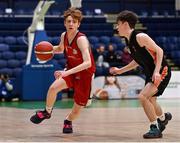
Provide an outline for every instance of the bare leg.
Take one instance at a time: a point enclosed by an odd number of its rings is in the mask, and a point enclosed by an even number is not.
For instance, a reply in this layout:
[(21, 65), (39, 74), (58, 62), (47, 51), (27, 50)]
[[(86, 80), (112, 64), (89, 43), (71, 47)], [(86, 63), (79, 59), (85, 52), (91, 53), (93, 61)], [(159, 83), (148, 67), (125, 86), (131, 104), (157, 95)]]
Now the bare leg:
[(56, 100), (57, 94), (57, 93), (63, 89), (64, 89), (68, 88), (64, 79), (60, 78), (58, 79), (56, 79), (49, 88), (47, 95), (46, 104), (47, 107), (53, 107)]
[(37, 124), (41, 123), (44, 119), (49, 119), (51, 116), (52, 109), (56, 100), (57, 94), (57, 93), (63, 89), (67, 88), (67, 86), (65, 80), (61, 78), (57, 79), (56, 79), (49, 88), (47, 95), (46, 104), (46, 110), (42, 111), (37, 111), (35, 115), (33, 115), (30, 119), (33, 123)]
[(139, 96), (139, 98), (146, 114), (148, 118), (151, 123), (150, 127), (150, 131), (149, 131), (143, 135), (143, 138), (161, 138), (162, 136), (162, 134), (160, 130), (159, 131), (159, 127), (158, 125), (156, 112), (154, 106), (151, 102), (150, 100), (152, 97), (157, 91), (157, 87), (155, 87), (153, 83), (148, 83), (140, 93)]
[(72, 121), (77, 118), (80, 114), (81, 109), (85, 107), (83, 106), (81, 106), (75, 103), (74, 103), (73, 107), (71, 111), (67, 116), (66, 119), (70, 121)]
[(162, 115), (163, 113), (163, 112), (160, 106), (157, 102), (157, 97), (151, 97), (150, 100), (151, 103), (153, 104), (156, 114), (158, 117)]
[(150, 122), (156, 121), (157, 118), (154, 106), (153, 105), (150, 101), (150, 99), (154, 94), (155, 93), (157, 92), (157, 88), (151, 83), (148, 83), (140, 93), (139, 95), (139, 99), (147, 116)]

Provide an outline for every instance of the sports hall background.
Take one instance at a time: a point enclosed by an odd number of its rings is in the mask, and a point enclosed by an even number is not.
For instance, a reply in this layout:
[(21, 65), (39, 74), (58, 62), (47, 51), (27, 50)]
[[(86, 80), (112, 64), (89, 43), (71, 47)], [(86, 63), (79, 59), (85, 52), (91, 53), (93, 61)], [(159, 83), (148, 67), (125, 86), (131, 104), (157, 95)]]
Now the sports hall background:
[[(112, 42), (117, 52), (121, 52), (125, 46), (123, 39), (117, 37), (115, 27), (117, 14), (124, 9), (131, 10), (137, 13), (139, 17), (139, 22), (136, 26), (136, 28), (145, 32), (151, 36), (164, 51), (171, 66), (173, 71), (173, 79), (166, 94), (169, 99), (161, 99), (160, 101), (164, 107), (173, 107), (173, 112), (178, 114), (180, 91), (180, 81), (179, 83), (180, 71), (180, 4), (179, 0), (82, 0), (82, 7), (80, 8), (83, 12), (84, 18), (80, 27), (80, 31), (84, 32), (87, 36), (92, 46), (92, 50), (96, 50), (100, 44), (104, 44), (107, 51), (107, 45)], [(0, 125), (6, 121), (1, 122), (4, 119), (8, 119), (9, 114), (4, 114), (7, 110), (10, 114), (15, 111), (21, 116), (23, 116), (24, 111), (20, 112), (15, 110), (20, 108), (33, 112), (31, 109), (44, 108), (44, 102), (40, 102), (45, 100), (48, 87), (53, 80), (53, 71), (57, 69), (63, 69), (66, 61), (63, 54), (54, 56), (53, 60), (47, 63), (43, 64), (33, 61), (27, 64), (28, 46), (28, 41), (27, 28), (31, 25), (33, 17), (34, 11), (39, 1), (35, 0), (0, 0), (0, 73), (7, 73), (13, 81), (14, 85), (14, 89), (13, 93), (15, 98), (19, 98), (19, 101), (12, 102), (8, 103), (4, 102), (0, 102), (0, 111), (2, 114), (0, 117)], [(64, 10), (71, 6), (70, 0), (56, 0), (56, 2), (51, 5), (45, 16), (45, 33), (40, 33), (40, 38), (36, 38), (36, 43), (42, 40), (47, 40), (54, 45), (58, 44), (60, 34), (65, 30), (62, 17)], [(128, 108), (141, 107), (137, 99), (130, 100), (99, 101), (97, 100), (92, 103), (92, 108), (117, 108), (119, 113), (121, 107)], [(65, 100), (60, 92), (55, 108), (60, 109), (67, 109), (72, 107), (72, 99), (67, 97)], [(97, 68), (95, 79), (106, 76), (108, 69)], [(1, 133), (0, 136), (0, 141), (15, 141), (5, 134)], [(134, 72), (122, 76), (134, 76), (142, 78), (143, 74)], [(81, 140), (71, 137), (71, 141), (87, 141), (78, 134)], [(166, 141), (174, 141), (179, 140), (178, 137), (174, 139), (173, 135)], [(98, 140), (88, 139), (92, 141), (103, 141), (103, 134), (100, 138), (95, 138)], [(15, 135), (13, 137), (20, 141), (26, 140)], [(175, 126), (180, 120), (178, 115), (174, 124)], [(124, 137), (122, 141), (132, 141), (132, 138), (129, 139)], [(107, 141), (121, 141), (115, 138)], [(49, 138), (51, 139), (45, 141), (57, 141), (59, 140)], [(12, 115), (10, 119), (14, 122), (16, 122)], [(32, 137), (28, 137), (29, 141), (33, 141)], [(179, 125), (172, 131), (179, 129)], [(69, 96), (72, 96), (71, 91), (69, 91)], [(135, 85), (137, 81), (131, 81)], [(39, 67), (35, 69), (31, 67)], [(11, 121), (7, 121), (11, 125)], [(131, 111), (131, 108), (126, 112)], [(41, 68), (42, 66), (47, 68)], [(65, 138), (63, 141), (67, 141)]]
[[(120, 0), (83, 0), (81, 9), (85, 17), (82, 22), (80, 29), (80, 31), (86, 33), (94, 51), (98, 48), (100, 44), (104, 44), (107, 52), (107, 47), (109, 43), (113, 44), (116, 51), (121, 53), (125, 45), (123, 41), (116, 35), (115, 26), (115, 20), (117, 15), (120, 11), (125, 9), (132, 10), (137, 13), (140, 18), (136, 28), (148, 33), (164, 50), (169, 63), (173, 70), (179, 70), (180, 60), (180, 53), (179, 48), (180, 40), (179, 33), (180, 29), (179, 7), (178, 1), (172, 0)], [(56, 55), (51, 62), (53, 64), (53, 68), (47, 69), (42, 69), (42, 72), (38, 71), (31, 73), (28, 68), (23, 69), (27, 61), (28, 44), (27, 31), (32, 22), (33, 12), (39, 2), (35, 0), (31, 1), (27, 0), (1, 0), (0, 3), (0, 66), (0, 73), (8, 73), (15, 83), (14, 94), (23, 100), (41, 100), (45, 99), (48, 86), (53, 80), (52, 73), (55, 69), (64, 68), (65, 62), (64, 55)], [(40, 40), (47, 40), (54, 45), (58, 44), (60, 35), (65, 29), (63, 23), (62, 13), (71, 5), (70, 0), (56, 0), (56, 3), (52, 4), (46, 14), (45, 23), (45, 30), (48, 34), (44, 36), (41, 32), (34, 40), (36, 43)], [(97, 67), (96, 76), (103, 76), (108, 74), (108, 69), (104, 69)], [(31, 60), (30, 64), (38, 64), (35, 60)], [(34, 80), (40, 77), (38, 76), (43, 76), (38, 80), (36, 80), (37, 86), (35, 85)], [(32, 90), (30, 92), (28, 87), (31, 86)], [(49, 77), (46, 80), (45, 77)]]

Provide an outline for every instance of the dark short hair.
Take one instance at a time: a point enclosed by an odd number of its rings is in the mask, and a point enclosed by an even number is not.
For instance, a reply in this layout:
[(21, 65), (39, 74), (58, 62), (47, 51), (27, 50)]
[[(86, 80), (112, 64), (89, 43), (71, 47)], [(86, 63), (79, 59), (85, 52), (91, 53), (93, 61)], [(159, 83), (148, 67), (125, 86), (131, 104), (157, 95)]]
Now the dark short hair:
[(116, 19), (117, 23), (119, 21), (125, 22), (129, 22), (128, 23), (130, 27), (131, 28), (135, 28), (135, 26), (138, 20), (138, 18), (137, 14), (131, 11), (125, 10), (121, 12), (120, 12), (117, 17), (117, 21)]

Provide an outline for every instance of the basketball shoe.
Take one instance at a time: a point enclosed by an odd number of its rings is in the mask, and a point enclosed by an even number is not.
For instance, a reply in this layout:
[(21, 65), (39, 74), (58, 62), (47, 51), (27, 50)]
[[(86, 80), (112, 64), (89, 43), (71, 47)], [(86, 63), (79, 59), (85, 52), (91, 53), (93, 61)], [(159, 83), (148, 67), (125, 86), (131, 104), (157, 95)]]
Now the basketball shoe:
[(162, 138), (163, 135), (162, 134), (160, 130), (158, 129), (156, 125), (151, 124), (150, 127), (150, 128), (149, 132), (145, 133), (143, 136), (143, 138), (148, 139), (158, 138)]
[(161, 132), (163, 132), (165, 130), (167, 123), (168, 125), (168, 120), (169, 122), (172, 118), (172, 117), (171, 113), (167, 112), (166, 114), (165, 112), (165, 119), (166, 120), (162, 121), (158, 118), (157, 120), (158, 122), (158, 126)]
[(31, 117), (30, 120), (32, 122), (35, 124), (39, 124), (40, 123), (45, 119), (49, 119), (51, 117), (51, 113), (49, 113), (45, 110), (43, 111), (36, 111), (36, 114)]
[(63, 133), (67, 134), (72, 133), (73, 133), (72, 122), (73, 121), (64, 120), (64, 122)]

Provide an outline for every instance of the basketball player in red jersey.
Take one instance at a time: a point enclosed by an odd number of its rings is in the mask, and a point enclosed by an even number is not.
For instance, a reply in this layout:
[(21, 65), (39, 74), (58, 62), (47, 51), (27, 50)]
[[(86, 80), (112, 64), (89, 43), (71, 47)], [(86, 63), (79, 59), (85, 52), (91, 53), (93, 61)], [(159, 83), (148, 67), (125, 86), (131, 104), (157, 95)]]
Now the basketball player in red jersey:
[(117, 29), (120, 36), (125, 37), (128, 48), (130, 54), (133, 59), (129, 64), (121, 68), (113, 67), (109, 71), (114, 75), (123, 73), (131, 70), (139, 66), (140, 66), (144, 69), (144, 73), (146, 77), (145, 87), (141, 91), (138, 96), (141, 103), (143, 107), (144, 111), (150, 122), (150, 130), (142, 136), (145, 138), (162, 138), (162, 133), (168, 123), (169, 120), (171, 120), (172, 116), (170, 112), (164, 113), (160, 106), (157, 102), (157, 98), (163, 93), (168, 84), (171, 77), (171, 70), (164, 56), (164, 52), (148, 35), (140, 31), (134, 30), (136, 22), (137, 24), (138, 18), (134, 12), (125, 10), (127, 11), (121, 11), (117, 18)]
[(86, 106), (91, 92), (91, 84), (95, 70), (95, 65), (90, 47), (90, 45), (86, 36), (78, 31), (82, 18), (82, 14), (80, 10), (74, 8), (70, 8), (64, 12), (64, 24), (67, 32), (62, 33), (61, 37), (61, 41), (59, 45), (54, 47), (54, 53), (56, 54), (64, 52), (67, 60), (67, 70), (63, 71), (55, 71), (54, 75), (56, 79), (49, 88), (46, 101), (46, 106), (45, 110), (41, 111), (37, 111), (35, 115), (33, 115), (30, 119), (33, 123), (37, 124), (41, 123), (45, 119), (50, 119), (52, 111), (57, 95), (57, 93), (64, 89), (69, 88), (74, 88), (74, 104), (72, 109), (70, 113), (69, 113), (64, 121), (63, 133), (73, 133), (72, 125), (72, 121), (77, 118), (80, 113), (81, 109)]

